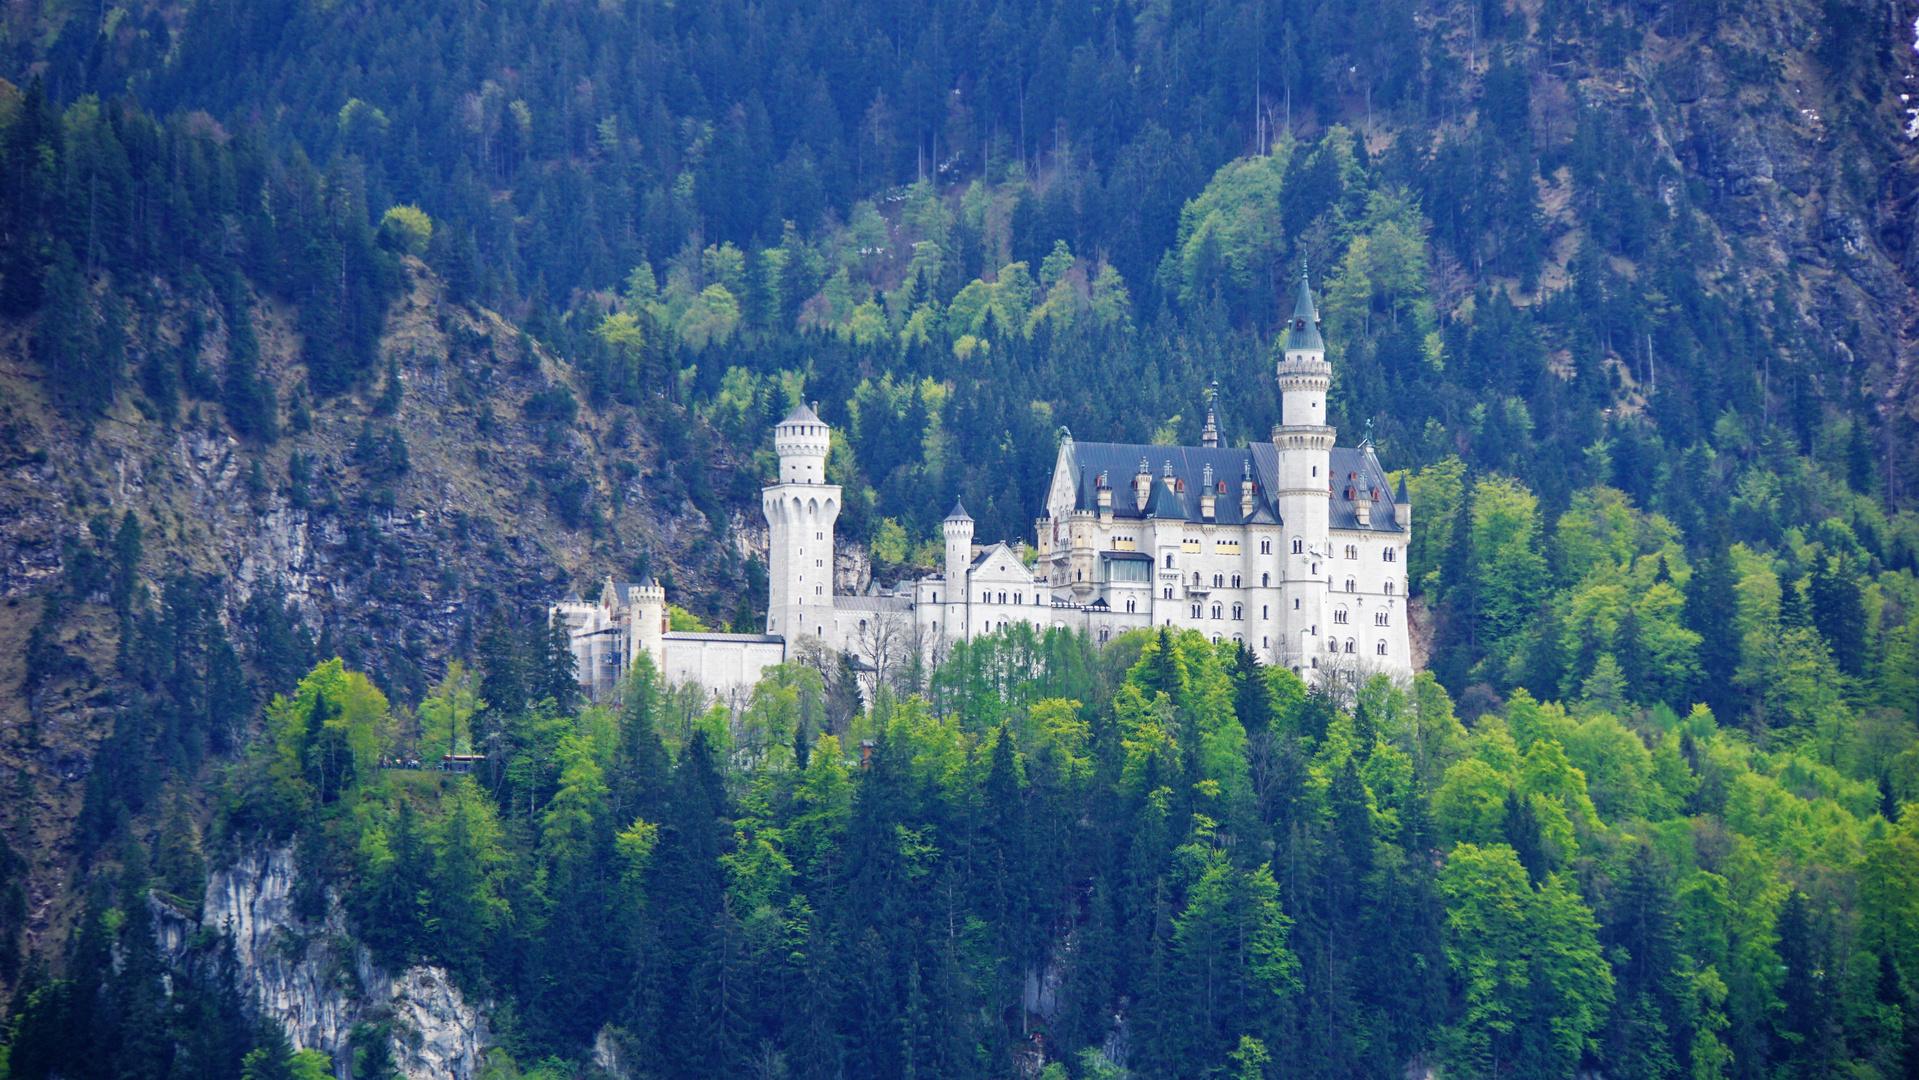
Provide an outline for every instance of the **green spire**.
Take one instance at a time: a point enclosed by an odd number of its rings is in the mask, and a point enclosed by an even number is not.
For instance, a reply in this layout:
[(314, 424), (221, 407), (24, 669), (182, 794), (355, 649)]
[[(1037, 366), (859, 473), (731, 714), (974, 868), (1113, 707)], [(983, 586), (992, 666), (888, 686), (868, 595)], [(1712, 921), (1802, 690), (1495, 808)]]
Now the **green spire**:
[(1284, 348), (1288, 353), (1296, 351), (1324, 351), (1325, 346), (1319, 330), (1319, 319), (1305, 271), (1302, 270), (1294, 314), (1288, 323)]

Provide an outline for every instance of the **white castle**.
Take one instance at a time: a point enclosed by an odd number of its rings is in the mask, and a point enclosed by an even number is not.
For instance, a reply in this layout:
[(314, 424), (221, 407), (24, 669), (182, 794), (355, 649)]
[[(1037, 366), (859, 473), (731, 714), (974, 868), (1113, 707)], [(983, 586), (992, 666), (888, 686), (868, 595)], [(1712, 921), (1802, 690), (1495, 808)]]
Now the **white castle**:
[(1394, 493), (1370, 443), (1340, 449), (1324, 415), (1331, 374), (1313, 298), (1303, 278), (1277, 370), (1283, 412), (1268, 441), (1241, 448), (1223, 447), (1210, 407), (1199, 447), (1079, 442), (1064, 436), (1037, 529), (1037, 559), (1031, 566), (1006, 543), (974, 544), (974, 520), (957, 504), (944, 521), (944, 571), (863, 596), (834, 591), (835, 522), (842, 504), (840, 487), (825, 481), (831, 429), (803, 404), (773, 429), (780, 477), (762, 491), (769, 531), (769, 605), (764, 635), (681, 633), (666, 630), (664, 593), (656, 583), (606, 583), (598, 604), (566, 601), (553, 609), (569, 618), (582, 684), (603, 697), (643, 648), (675, 683), (697, 682), (722, 695), (749, 688), (762, 670), (810, 648), (843, 652), (876, 678), (914, 653), (936, 663), (953, 644), (1020, 622), (1086, 632), (1102, 643), (1125, 630), (1167, 626), (1249, 646), (1264, 663), (1285, 665), (1311, 680), (1355, 680), (1378, 672), (1404, 681), (1412, 676), (1406, 573), (1412, 511), (1403, 480)]

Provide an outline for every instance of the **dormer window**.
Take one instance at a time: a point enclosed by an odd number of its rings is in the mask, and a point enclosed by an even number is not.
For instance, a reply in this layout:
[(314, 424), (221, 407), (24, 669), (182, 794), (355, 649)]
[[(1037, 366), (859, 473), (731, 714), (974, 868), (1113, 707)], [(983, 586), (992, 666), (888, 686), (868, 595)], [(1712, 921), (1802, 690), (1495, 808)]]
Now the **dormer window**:
[(1306, 329), (1306, 321), (1302, 318), (1296, 318), (1294, 327), (1295, 331), (1302, 332)]

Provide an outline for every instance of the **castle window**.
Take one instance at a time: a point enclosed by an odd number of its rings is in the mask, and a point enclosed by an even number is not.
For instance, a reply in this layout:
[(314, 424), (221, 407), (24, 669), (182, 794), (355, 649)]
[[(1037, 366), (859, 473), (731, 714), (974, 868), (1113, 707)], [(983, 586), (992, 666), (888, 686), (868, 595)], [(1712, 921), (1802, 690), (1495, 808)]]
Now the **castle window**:
[(1002, 604), (1006, 604), (1006, 593), (1003, 592), (999, 593), (999, 598), (998, 602)]
[(816, 595), (823, 595), (823, 586), (816, 586)]
[(1260, 554), (1271, 554), (1271, 542), (1269, 538), (1261, 541)]
[(1201, 587), (1202, 583), (1201, 574), (1196, 571), (1193, 575), (1193, 581), (1192, 583), (1195, 588)]
[(1316, 575), (1318, 567), (1316, 562), (1311, 564), (1310, 571), (1311, 574)]
[(1218, 620), (1223, 617), (1222, 605), (1218, 603), (1214, 603), (1211, 609), (1211, 619)]
[(1300, 610), (1300, 600), (1297, 598), (1295, 598), (1293, 606), (1294, 610)]
[(1386, 611), (1375, 612), (1374, 622), (1376, 626), (1385, 626), (1389, 625), (1389, 617)]
[(1269, 618), (1269, 609), (1267, 605), (1262, 605), (1262, 610), (1261, 618), (1265, 619)]
[(1345, 591), (1349, 593), (1356, 592), (1356, 583), (1355, 579), (1348, 577), (1345, 582)]
[(1126, 611), (1129, 613), (1134, 613), (1136, 609), (1136, 601), (1132, 599), (1128, 599), (1126, 602)]
[(1109, 640), (1110, 630), (1106, 628), (1100, 628), (1098, 642), (1105, 643)]
[(1023, 604), (1023, 594), (1016, 592), (1013, 600), (1014, 604)]
[(1262, 573), (1261, 578), (1261, 587), (1269, 587), (1270, 583), (1270, 573)]
[(1190, 617), (1196, 620), (1201, 618), (1201, 604), (1192, 604), (1190, 610)]
[(823, 532), (816, 532), (816, 540), (823, 540)]
[(1345, 642), (1345, 653), (1350, 654), (1354, 654), (1356, 650), (1354, 640), (1349, 638)]
[(1292, 554), (1296, 555), (1304, 553), (1303, 544), (1303, 540), (1295, 537), (1292, 541)]
[(1173, 553), (1168, 552), (1165, 557), (1165, 567), (1169, 569), (1173, 567), (1174, 561)]
[(1344, 551), (1346, 559), (1355, 560), (1358, 558), (1358, 549), (1356, 545), (1346, 545)]
[(1236, 621), (1243, 619), (1242, 609), (1242, 605), (1238, 604), (1234, 604), (1232, 608), (1232, 618)]
[(823, 567), (823, 560), (819, 559), (816, 559), (816, 567)]
[(1241, 580), (1240, 575), (1234, 574), (1231, 579), (1231, 586), (1236, 589), (1241, 587)]
[(1343, 625), (1348, 622), (1348, 610), (1342, 606), (1336, 609), (1334, 613), (1334, 623)]
[(1215, 574), (1213, 577), (1213, 585), (1215, 588), (1222, 587), (1224, 582), (1224, 577), (1220, 574)]
[(1380, 656), (1384, 656), (1388, 655), (1388, 650), (1387, 643), (1383, 640), (1379, 640), (1376, 644), (1376, 655)]
[(1389, 545), (1383, 549), (1383, 561), (1390, 563), (1396, 562), (1396, 548)]
[(1164, 589), (1164, 598), (1168, 600), (1173, 599), (1173, 588), (1169, 586)]
[(1393, 595), (1395, 591), (1395, 584), (1393, 580), (1389, 579), (1384, 582), (1384, 593), (1389, 596)]

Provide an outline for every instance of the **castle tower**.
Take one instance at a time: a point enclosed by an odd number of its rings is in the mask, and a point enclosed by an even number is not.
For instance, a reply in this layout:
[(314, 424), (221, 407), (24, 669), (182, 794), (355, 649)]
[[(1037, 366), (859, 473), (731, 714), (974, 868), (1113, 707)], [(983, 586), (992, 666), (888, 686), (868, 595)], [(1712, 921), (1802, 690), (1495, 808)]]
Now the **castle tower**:
[(833, 590), (834, 525), (842, 503), (840, 486), (826, 483), (825, 464), (830, 445), (830, 429), (803, 403), (774, 429), (774, 441), (779, 460), (779, 481), (763, 490), (763, 509), (769, 525), (769, 597), (767, 633), (782, 636), (791, 644), (803, 634), (823, 635), (831, 625)]
[(967, 637), (968, 574), (972, 557), (974, 522), (958, 500), (942, 523), (945, 545), (944, 610), (942, 620), (945, 637), (956, 639)]
[(664, 636), (667, 623), (665, 591), (656, 578), (649, 576), (632, 594), (633, 610), (631, 618), (628, 664), (629, 668), (642, 650), (648, 654), (658, 670), (665, 671)]
[(942, 523), (945, 545), (945, 573), (948, 590), (958, 599), (964, 595), (967, 573), (971, 560), (971, 550), (974, 533), (974, 521), (957, 500), (955, 506)]
[(1329, 520), (1331, 483), (1330, 456), (1336, 433), (1326, 422), (1326, 399), (1332, 375), (1311, 290), (1302, 272), (1294, 313), (1287, 325), (1277, 375), (1281, 399), (1281, 422), (1272, 431), (1278, 462), (1274, 499), (1282, 524), (1284, 569), (1280, 600), (1284, 640), (1280, 659), (1305, 671), (1311, 670), (1313, 657), (1324, 649), (1326, 586), (1331, 554)]

